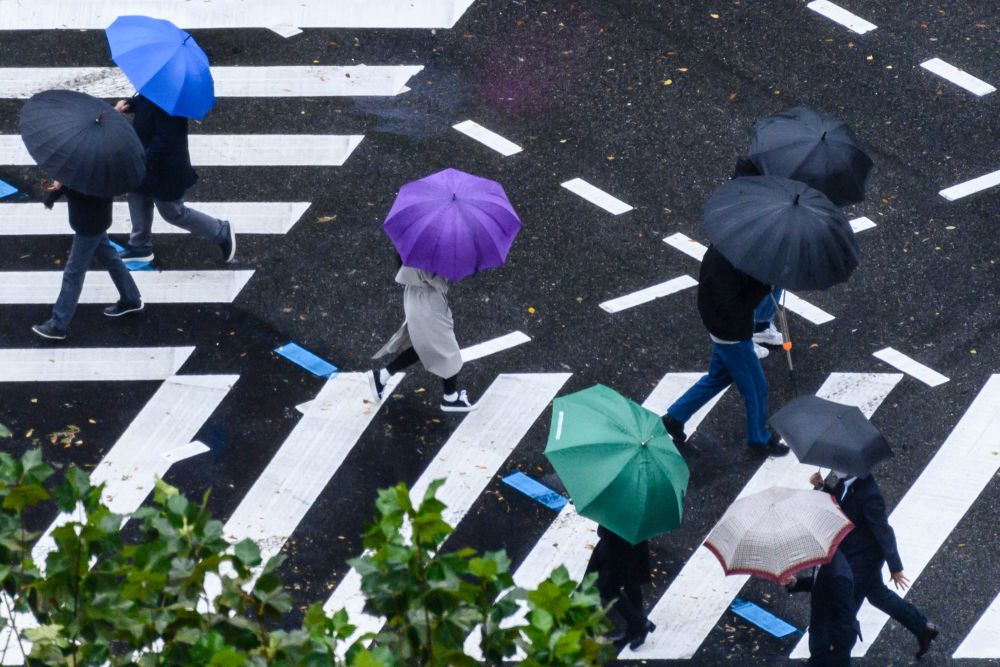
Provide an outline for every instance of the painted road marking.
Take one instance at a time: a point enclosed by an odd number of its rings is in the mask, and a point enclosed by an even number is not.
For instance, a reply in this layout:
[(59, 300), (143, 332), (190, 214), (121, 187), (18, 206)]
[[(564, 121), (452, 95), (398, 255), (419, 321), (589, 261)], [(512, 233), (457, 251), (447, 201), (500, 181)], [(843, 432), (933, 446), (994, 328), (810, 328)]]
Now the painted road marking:
[[(189, 138), (190, 157), (194, 166), (341, 166), (363, 139), (362, 135), (230, 135), (193, 134)], [(18, 135), (0, 135), (0, 165), (28, 166), (36, 164), (28, 153)]]
[(530, 342), (531, 338), (519, 330), (500, 337), (496, 338), (465, 348), (461, 350), (462, 362), (468, 362), (473, 361), (498, 352), (512, 348), (525, 343)]
[[(691, 659), (749, 577), (741, 575), (725, 576), (717, 560), (707, 549), (699, 548), (694, 551), (677, 576), (649, 614), (649, 618), (659, 629), (647, 639), (645, 646), (634, 652), (626, 650), (619, 655), (623, 659)], [(829, 400), (859, 407), (868, 417), (874, 412), (902, 378), (902, 374), (875, 374), (833, 373), (815, 394)], [(792, 455), (767, 459), (739, 493), (737, 499), (775, 485), (797, 488), (808, 487), (808, 477), (817, 467), (803, 465)]]
[[(783, 293), (783, 305), (790, 311), (815, 324), (820, 325), (832, 321), (835, 317), (801, 298), (786, 289)], [(706, 246), (692, 239), (681, 233), (675, 233), (663, 239), (664, 242), (700, 262), (707, 250)]]
[[(188, 207), (221, 219), (230, 221), (236, 234), (286, 234), (301, 218), (310, 205), (310, 202), (185, 202)], [(51, 211), (36, 203), (16, 203), (0, 206), (0, 236), (57, 235), (73, 234), (67, 222), (67, 203), (56, 203)], [(113, 206), (113, 221), (108, 233), (123, 234), (132, 231), (127, 202), (115, 202)], [(187, 234), (187, 230), (167, 223), (156, 214), (152, 231), (157, 233)]]
[(44, 382), (164, 380), (174, 375), (186, 361), (195, 348), (184, 347), (67, 348), (49, 349), (0, 349), (0, 382)]
[(978, 192), (1000, 185), (1000, 170), (999, 170), (950, 187), (940, 191), (939, 194), (949, 201), (953, 201)]
[[(272, 0), (200, 0), (192, 2), (178, 2), (174, 0), (129, 0), (128, 12), (167, 19), (181, 27), (191, 29), (224, 28), (265, 28), (282, 23), (301, 28), (451, 28), (475, 0), (380, 0), (376, 3), (369, 0), (300, 0), (276, 3)], [(120, 0), (33, 0), (29, 2), (4, 2), (0, 20), (0, 30), (90, 29), (104, 30), (123, 12)]]
[(862, 216), (849, 221), (853, 232), (856, 234), (869, 229), (875, 228), (876, 224), (867, 217)]
[(877, 26), (832, 3), (827, 0), (815, 0), (807, 5), (808, 8), (838, 23), (859, 34), (864, 34), (877, 28)]
[(522, 148), (498, 134), (491, 131), (471, 120), (467, 120), (452, 126), (456, 130), (500, 153), (506, 157), (522, 151)]
[[(216, 97), (255, 97), (260, 98), (293, 97), (379, 96), (395, 96), (407, 91), (407, 82), (424, 68), (418, 65), (376, 66), (357, 65), (353, 66), (320, 66), (212, 67)], [(105, 67), (70, 67), (52, 68), (34, 67), (30, 68), (0, 68), (0, 98), (26, 99), (39, 92), (51, 89), (72, 89), (102, 98), (119, 98), (131, 96), (136, 90), (120, 69)]]
[[(436, 496), (447, 506), (443, 513), (443, 520), (456, 527), (488, 484), (493, 476), (569, 378), (569, 373), (500, 375), (481, 398), (477, 410), (468, 414), (411, 489), (411, 496), (415, 503), (421, 501), (430, 483), (444, 477), (446, 481)], [(364, 600), (360, 576), (353, 567), (335, 590), (323, 607), (329, 614), (344, 607), (348, 612), (352, 623), (358, 626), (355, 636), (368, 632), (377, 632), (384, 620), (363, 613)]]
[(953, 654), (953, 658), (996, 658), (1000, 657), (1000, 607), (1000, 594), (998, 594)]
[[(955, 527), (1000, 469), (1000, 375), (992, 375), (934, 456), (889, 516), (889, 523), (894, 527), (898, 549), (904, 561), (906, 573), (913, 585)], [(852, 654), (861, 657), (876, 640), (888, 617), (865, 601), (858, 616), (864, 642), (858, 642)], [(808, 656), (807, 637), (803, 637), (791, 656), (804, 657)], [(887, 566), (883, 570), (884, 581), (888, 579), (889, 572)], [(998, 646), (994, 638), (994, 650)]]
[[(254, 270), (239, 270), (233, 271), (220, 270), (216, 271), (135, 271), (131, 273), (137, 285), (145, 303), (232, 303), (253, 274)], [(62, 282), (62, 271), (29, 271), (25, 272), (0, 272), (0, 304), (51, 304), (56, 301)], [(80, 304), (97, 303), (114, 303), (118, 298), (118, 292), (108, 272), (94, 270), (88, 273), (80, 299)]]
[(668, 281), (601, 303), (600, 307), (607, 312), (614, 313), (622, 311), (689, 288), (697, 285), (697, 280), (687, 275), (683, 275)]
[(948, 382), (950, 379), (891, 347), (888, 347), (873, 353), (875, 357), (932, 387)]
[(938, 58), (933, 58), (921, 63), (921, 67), (978, 96), (982, 96), (994, 92), (997, 88)]
[(575, 178), (560, 185), (565, 188), (596, 205), (615, 215), (618, 215), (633, 210), (633, 207), (616, 198), (604, 191), (579, 178)]

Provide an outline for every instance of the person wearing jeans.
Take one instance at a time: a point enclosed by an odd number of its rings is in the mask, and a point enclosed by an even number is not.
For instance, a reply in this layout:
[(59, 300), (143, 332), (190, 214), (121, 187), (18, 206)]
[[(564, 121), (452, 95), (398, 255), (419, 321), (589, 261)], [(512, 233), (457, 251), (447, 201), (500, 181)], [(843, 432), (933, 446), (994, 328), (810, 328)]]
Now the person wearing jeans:
[(774, 322), (777, 310), (777, 305), (780, 301), (783, 290), (776, 287), (772, 292), (764, 297), (758, 305), (754, 313), (754, 326), (753, 341), (760, 345), (781, 346), (784, 342), (783, 335)]
[(41, 337), (54, 340), (65, 339), (80, 298), (88, 268), (95, 257), (108, 272), (119, 293), (119, 302), (104, 309), (104, 314), (112, 318), (143, 310), (143, 303), (139, 291), (127, 268), (109, 241), (107, 231), (111, 224), (112, 199), (86, 195), (62, 186), (56, 181), (49, 189), (50, 195), (46, 197), (45, 204), (49, 209), (59, 196), (66, 195), (68, 202), (69, 221), (74, 233), (71, 250), (64, 268), (61, 288), (50, 318), (46, 322), (32, 326), (32, 330)]

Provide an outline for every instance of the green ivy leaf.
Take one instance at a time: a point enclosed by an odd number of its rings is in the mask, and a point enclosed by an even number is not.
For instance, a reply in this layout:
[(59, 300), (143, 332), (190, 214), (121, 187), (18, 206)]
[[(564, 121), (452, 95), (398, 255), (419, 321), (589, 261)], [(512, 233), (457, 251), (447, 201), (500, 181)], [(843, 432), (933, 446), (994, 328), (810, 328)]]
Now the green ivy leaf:
[(0, 437), (4, 438), (8, 438), (12, 437), (12, 433), (9, 428), (2, 424), (0, 424)]

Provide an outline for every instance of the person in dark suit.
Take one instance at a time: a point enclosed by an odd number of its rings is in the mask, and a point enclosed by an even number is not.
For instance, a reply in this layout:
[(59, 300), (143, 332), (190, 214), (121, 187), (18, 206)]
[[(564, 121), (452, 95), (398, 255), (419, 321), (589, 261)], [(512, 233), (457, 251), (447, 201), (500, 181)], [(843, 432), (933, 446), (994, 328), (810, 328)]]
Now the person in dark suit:
[(108, 272), (119, 293), (119, 302), (104, 308), (105, 316), (116, 317), (143, 310), (143, 303), (139, 291), (133, 279), (109, 241), (107, 233), (112, 221), (112, 199), (87, 195), (64, 186), (57, 181), (44, 185), (47, 194), (43, 203), (49, 209), (62, 195), (67, 198), (69, 223), (74, 232), (70, 253), (64, 268), (61, 288), (50, 318), (45, 322), (32, 326), (33, 332), (44, 338), (52, 340), (62, 340), (67, 337), (68, 329), (78, 304), (87, 270), (95, 257)]
[(655, 631), (655, 625), (648, 620), (645, 614), (641, 586), (651, 582), (648, 540), (634, 545), (603, 526), (599, 526), (597, 532), (599, 538), (587, 566), (586, 573), (598, 573), (596, 584), (603, 604), (607, 605), (614, 601), (614, 609), (626, 622), (625, 632), (611, 637), (618, 650), (627, 645), (634, 650), (643, 644), (648, 633)]
[(125, 261), (152, 261), (154, 257), (151, 231), (154, 205), (165, 221), (211, 241), (218, 246), (225, 262), (231, 262), (235, 256), (236, 241), (234, 232), (229, 222), (218, 219), (186, 206), (183, 199), (186, 190), (196, 182), (197, 175), (191, 165), (188, 146), (188, 118), (172, 116), (141, 94), (136, 94), (132, 99), (119, 101), (115, 108), (124, 113), (135, 112), (133, 126), (146, 151), (146, 176), (135, 192), (128, 194), (129, 209), (132, 225), (129, 246), (121, 255)]
[(854, 575), (855, 585), (855, 607), (859, 608), (866, 597), (871, 604), (899, 622), (914, 634), (918, 642), (917, 659), (923, 656), (939, 633), (935, 625), (929, 622), (916, 607), (888, 588), (882, 578), (883, 564), (888, 564), (891, 579), (896, 589), (905, 590), (909, 584), (897, 548), (894, 532), (888, 522), (884, 499), (872, 474), (862, 477), (850, 477), (833, 471), (825, 482), (816, 472), (809, 480), (815, 488), (820, 488), (834, 496), (844, 513), (855, 526), (840, 545), (840, 550), (848, 560)]
[(851, 665), (851, 652), (859, 633), (853, 596), (854, 582), (852, 571), (846, 557), (838, 549), (830, 562), (816, 569), (812, 575), (803, 577), (790, 576), (781, 583), (791, 592), (810, 592), (809, 650), (811, 655), (808, 664), (812, 667), (842, 667)]

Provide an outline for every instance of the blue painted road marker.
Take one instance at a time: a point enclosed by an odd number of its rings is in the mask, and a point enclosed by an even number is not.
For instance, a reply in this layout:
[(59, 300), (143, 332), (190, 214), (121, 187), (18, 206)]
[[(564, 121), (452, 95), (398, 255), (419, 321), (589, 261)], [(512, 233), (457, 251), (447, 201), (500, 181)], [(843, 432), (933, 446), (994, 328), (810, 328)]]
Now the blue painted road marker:
[(527, 495), (538, 502), (556, 511), (561, 510), (568, 502), (567, 498), (521, 472), (516, 472), (501, 479), (503, 482)]
[(317, 376), (328, 378), (338, 371), (337, 367), (333, 365), (309, 351), (292, 342), (286, 344), (278, 347), (273, 351), (304, 368)]
[(736, 614), (776, 637), (780, 638), (799, 631), (798, 629), (770, 612), (751, 602), (736, 598), (730, 608)]
[(19, 192), (17, 188), (4, 181), (0, 180), (0, 199), (7, 197), (13, 194)]

